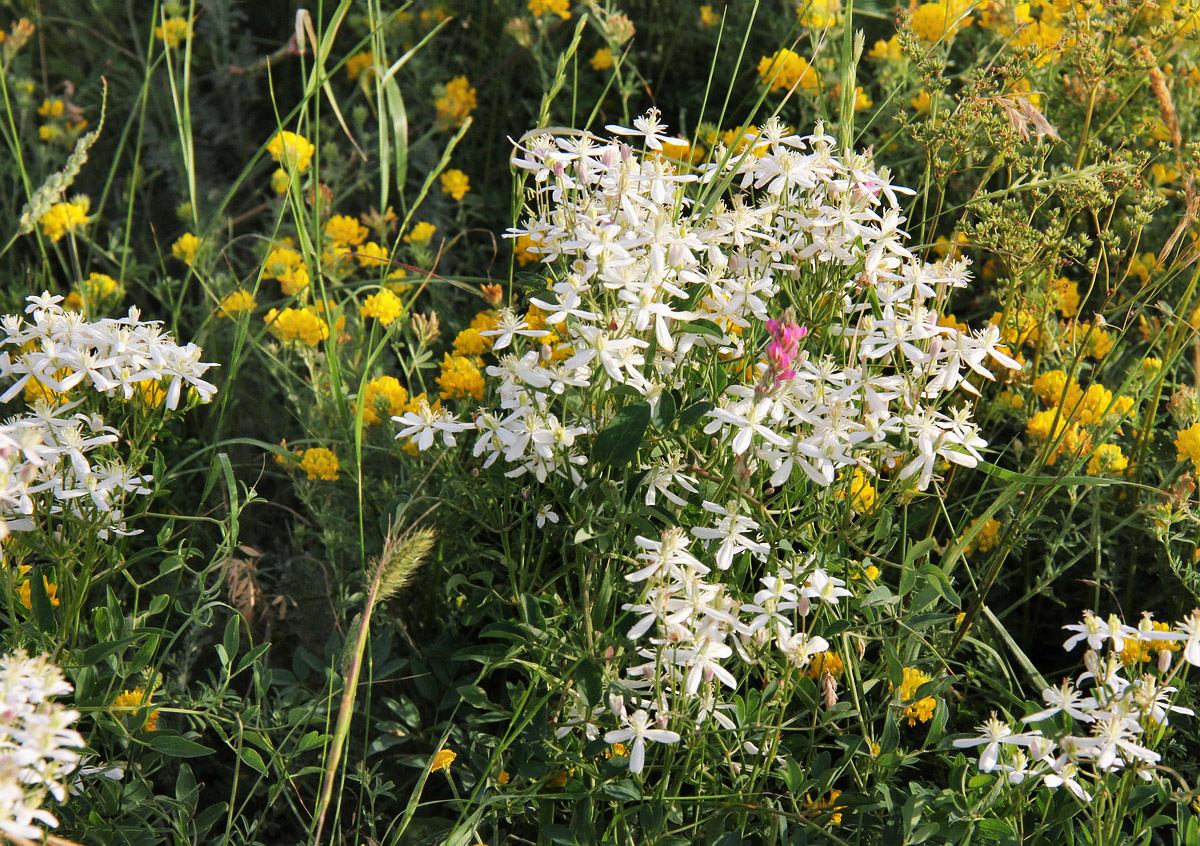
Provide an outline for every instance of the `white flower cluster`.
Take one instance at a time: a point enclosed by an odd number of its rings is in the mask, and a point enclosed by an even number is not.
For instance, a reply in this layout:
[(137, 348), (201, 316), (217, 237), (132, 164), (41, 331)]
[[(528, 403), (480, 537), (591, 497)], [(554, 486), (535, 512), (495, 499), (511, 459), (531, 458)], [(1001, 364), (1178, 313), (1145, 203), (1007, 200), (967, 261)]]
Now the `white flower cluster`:
[(83, 738), (70, 727), (81, 714), (51, 701), (53, 697), (69, 694), (73, 688), (46, 656), (30, 657), (22, 650), (0, 658), (0, 834), (40, 841), (44, 831), (41, 826), (57, 827), (58, 820), (42, 806), (49, 795), (59, 802), (66, 800), (68, 786), (66, 778), (80, 761), (77, 750), (85, 745)]
[[(1042, 690), (1045, 709), (1021, 718), (1023, 723), (1041, 723), (1061, 713), (1071, 718), (1072, 727), (1047, 736), (1041, 729), (1019, 732), (994, 715), (979, 727), (980, 736), (954, 740), (956, 748), (983, 747), (977, 764), (980, 772), (1002, 772), (1013, 785), (1037, 778), (1048, 788), (1064, 787), (1084, 802), (1092, 798), (1080, 779), (1097, 779), (1101, 773), (1131, 768), (1148, 781), (1152, 776), (1146, 765), (1156, 764), (1162, 756), (1143, 744), (1142, 737), (1154, 727), (1168, 724), (1170, 712), (1193, 715), (1193, 710), (1172, 704), (1174, 675), (1184, 664), (1200, 666), (1200, 608), (1173, 628), (1157, 625), (1147, 612), (1137, 627), (1126, 625), (1113, 614), (1106, 621), (1086, 611), (1082, 622), (1063, 627), (1074, 633), (1063, 645), (1069, 651), (1082, 641), (1089, 647), (1084, 656), (1085, 671), (1074, 682), (1066, 678), (1059, 687)], [(1155, 672), (1128, 673), (1156, 654)], [(1173, 653), (1181, 650), (1184, 661), (1172, 671)]]
[[(939, 459), (973, 467), (983, 445), (967, 405), (947, 415), (936, 403), (958, 389), (976, 392), (968, 377), (992, 378), (987, 361), (1019, 367), (1001, 348), (998, 329), (967, 333), (939, 323), (934, 306), (969, 279), (965, 261), (923, 264), (905, 247), (896, 188), (863, 154), (835, 154), (835, 141), (820, 127), (810, 136), (798, 137), (772, 118), (737, 156), (718, 148), (715, 161), (695, 173), (682, 173), (658, 151), (667, 139), (653, 111), (634, 128), (608, 127), (622, 137), (639, 136), (650, 152), (641, 155), (622, 140), (606, 142), (585, 133), (536, 136), (517, 149), (514, 165), (534, 175), (531, 216), (508, 236), (526, 237), (558, 275), (547, 293), (530, 300), (545, 316), (546, 329), (532, 328), (526, 316), (504, 308), (490, 334), (499, 361), (486, 372), (498, 381), (499, 408), (481, 411), (473, 424), (480, 432), (474, 451), (488, 467), (503, 456), (511, 476), (564, 474), (580, 485), (580, 436), (597, 433), (612, 419), (614, 403), (562, 403), (561, 396), (593, 388), (631, 390), (654, 404), (669, 389), (696, 389), (717, 366), (757, 351), (746, 346), (760, 334), (785, 287), (795, 296), (797, 280), (809, 280), (832, 299), (839, 317), (834, 325), (816, 328), (834, 351), (812, 358), (805, 350), (771, 383), (728, 387), (706, 431), (728, 433), (731, 454), (780, 485), (798, 468), (817, 484), (831, 485), (839, 468), (858, 465), (871, 472), (865, 449), (927, 487)], [(405, 419), (405, 437), (417, 436), (418, 447), (471, 427), (440, 411), (427, 420)], [(688, 194), (689, 187), (710, 193), (702, 204)], [(554, 348), (541, 341), (551, 329), (560, 341)]]
[[(773, 575), (762, 577), (752, 602), (741, 602), (689, 548), (692, 541), (680, 527), (667, 528), (658, 540), (637, 536), (639, 569), (624, 576), (631, 583), (647, 583), (642, 603), (622, 605), (638, 619), (626, 635), (641, 645), (637, 653), (642, 662), (628, 670), (622, 685), (633, 698), (634, 715), (630, 716), (624, 695), (611, 697), (608, 708), (624, 727), (605, 734), (607, 743), (626, 742), (628, 736), (669, 743), (679, 739), (648, 732), (664, 732), (671, 715), (691, 714), (698, 729), (711, 720), (720, 728), (734, 729), (737, 725), (727, 713), (734, 706), (719, 699), (720, 688), (737, 689), (736, 664), (757, 664), (773, 655), (781, 662), (802, 670), (830, 647), (827, 639), (799, 629), (799, 622), (811, 613), (814, 603), (837, 607), (841, 598), (852, 595), (843, 581), (807, 564), (779, 566)], [(745, 534), (758, 524), (708, 501), (705, 510), (721, 515), (717, 528), (694, 528), (690, 535), (710, 542), (705, 554), (720, 570), (728, 567), (721, 556), (731, 543), (765, 558), (766, 546), (748, 540)], [(571, 718), (564, 722), (560, 736), (576, 725), (584, 725), (591, 738), (599, 734), (593, 722), (606, 711), (602, 706), (589, 712), (579, 701)], [(630, 771), (640, 772), (645, 755), (635, 749), (630, 756)], [(659, 728), (647, 730), (651, 717)]]
[[(165, 384), (164, 401), (168, 408), (177, 408), (184, 387), (193, 387), (205, 402), (215, 393), (215, 387), (201, 378), (211, 365), (200, 361), (201, 349), (192, 343), (180, 348), (158, 322), (142, 322), (133, 307), (126, 318), (88, 322), (79, 314), (61, 309), (59, 296), (29, 297), (29, 320), (17, 314), (0, 317), (0, 348), (8, 347), (0, 353), (0, 379), (15, 379), (0, 398), (0, 402), (8, 402), (33, 381), (53, 398), (82, 385), (105, 395), (130, 399), (139, 386)], [(35, 400), (30, 411), (0, 424), (0, 535), (35, 528), (35, 517), (66, 513), (89, 522), (102, 539), (125, 532), (122, 505), (125, 495), (146, 495), (151, 476), (137, 474), (108, 451), (99, 460), (88, 453), (118, 443), (121, 434), (96, 414), (70, 413), (84, 401), (42, 397)]]
[(61, 308), (62, 297), (46, 294), (28, 297), (27, 319), (17, 314), (0, 317), (0, 347), (14, 348), (0, 352), (0, 379), (17, 379), (0, 397), (0, 402), (9, 402), (33, 379), (52, 392), (65, 392), (80, 384), (89, 384), (98, 392), (130, 400), (141, 383), (165, 383), (165, 406), (176, 410), (185, 387), (194, 388), (203, 402), (215, 395), (216, 387), (201, 378), (212, 364), (199, 361), (203, 350), (192, 343), (180, 347), (158, 321), (141, 321), (139, 309), (131, 307), (126, 317), (89, 322), (79, 313)]

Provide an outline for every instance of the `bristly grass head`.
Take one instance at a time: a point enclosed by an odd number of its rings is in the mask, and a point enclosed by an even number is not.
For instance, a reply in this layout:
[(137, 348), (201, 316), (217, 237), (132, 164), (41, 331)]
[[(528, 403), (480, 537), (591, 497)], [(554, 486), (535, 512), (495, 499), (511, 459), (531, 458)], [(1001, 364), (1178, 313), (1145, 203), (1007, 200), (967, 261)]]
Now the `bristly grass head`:
[(376, 561), (376, 570), (379, 581), (377, 596), (377, 602), (386, 601), (408, 583), (433, 546), (436, 538), (435, 532), (428, 528), (418, 528), (399, 534), (393, 529), (386, 538), (383, 549)]

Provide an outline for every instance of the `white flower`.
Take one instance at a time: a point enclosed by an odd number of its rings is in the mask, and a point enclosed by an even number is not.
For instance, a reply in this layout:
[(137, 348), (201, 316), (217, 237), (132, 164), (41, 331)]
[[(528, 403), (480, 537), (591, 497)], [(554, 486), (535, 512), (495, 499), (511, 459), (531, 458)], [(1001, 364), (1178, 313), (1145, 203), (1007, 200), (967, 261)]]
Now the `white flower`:
[(823, 569), (819, 568), (809, 575), (805, 585), (800, 591), (803, 596), (810, 599), (819, 599), (829, 604), (837, 605), (840, 597), (851, 596), (852, 592), (844, 588), (845, 581), (828, 575)]
[(968, 748), (984, 745), (978, 763), (979, 772), (989, 772), (996, 768), (999, 760), (999, 749), (1001, 744), (1022, 746), (1027, 745), (1041, 733), (1037, 731), (1015, 735), (1009, 725), (1001, 721), (993, 714), (985, 723), (978, 727), (981, 736), (969, 738), (962, 738), (952, 741), (955, 748)]
[(634, 128), (630, 129), (619, 125), (605, 125), (607, 130), (619, 135), (634, 136), (640, 136), (648, 148), (655, 150), (661, 150), (664, 143), (674, 145), (681, 145), (686, 143), (685, 139), (668, 136), (664, 134), (665, 126), (659, 122), (660, 113), (657, 108), (650, 108), (643, 117), (633, 119)]
[(551, 509), (550, 504), (544, 504), (538, 508), (535, 520), (538, 527), (543, 528), (547, 522), (555, 524), (559, 523), (559, 515)]
[(610, 731), (605, 734), (604, 741), (609, 744), (632, 742), (629, 759), (629, 769), (631, 773), (637, 774), (643, 771), (645, 755), (645, 742), (648, 740), (661, 743), (677, 743), (681, 738), (677, 732), (659, 728), (650, 728), (653, 724), (645, 709), (639, 709), (624, 719), (625, 728)]

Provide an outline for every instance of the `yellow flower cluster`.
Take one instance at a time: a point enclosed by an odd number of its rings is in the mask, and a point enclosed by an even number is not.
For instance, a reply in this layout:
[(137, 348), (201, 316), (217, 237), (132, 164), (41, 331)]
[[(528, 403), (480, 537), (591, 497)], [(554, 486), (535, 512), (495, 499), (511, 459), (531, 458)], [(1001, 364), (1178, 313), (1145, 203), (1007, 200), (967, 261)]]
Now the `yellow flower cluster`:
[(90, 208), (90, 198), (81, 195), (68, 202), (56, 203), (40, 216), (39, 221), (44, 233), (51, 241), (56, 242), (67, 234), (75, 231), (89, 222), (88, 212)]
[(842, 823), (843, 819), (842, 811), (848, 808), (848, 806), (837, 804), (837, 800), (843, 791), (831, 789), (829, 795), (822, 799), (814, 801), (807, 793), (802, 804), (803, 813), (807, 816), (815, 816), (828, 813), (828, 825), (838, 825)]
[(614, 57), (610, 48), (598, 48), (589, 61), (590, 66), (597, 71), (602, 71), (607, 70), (613, 67), (615, 63)]
[(301, 135), (287, 131), (281, 131), (275, 134), (267, 145), (267, 150), (274, 160), (280, 164), (286, 169), (302, 172), (308, 168), (315, 151), (314, 145)]
[(435, 107), (437, 114), (437, 122), (444, 128), (456, 128), (462, 126), (477, 106), (476, 89), (470, 86), (469, 82), (465, 76), (453, 77), (445, 86), (443, 94), (435, 100)]
[(564, 20), (570, 19), (569, 0), (528, 0), (528, 8), (531, 15), (537, 17), (548, 14), (553, 14)]
[(477, 400), (482, 400), (484, 385), (483, 374), (475, 360), (461, 355), (446, 354), (441, 365), (441, 370), (436, 382), (440, 389), (439, 396), (444, 399), (472, 397)]
[(364, 318), (373, 318), (379, 321), (385, 327), (394, 322), (403, 312), (403, 304), (400, 298), (391, 291), (385, 288), (367, 297), (360, 309), (360, 315)]
[(82, 312), (85, 300), (93, 307), (102, 302), (111, 298), (115, 299), (123, 294), (121, 287), (116, 280), (105, 274), (93, 272), (78, 290), (71, 290), (63, 303), (64, 308)]
[(314, 312), (314, 307), (304, 308), (286, 308), (281, 312), (274, 308), (270, 310), (264, 318), (272, 335), (284, 342), (299, 341), (311, 347), (318, 345), (321, 341), (329, 338), (329, 326), (323, 318)]
[(222, 298), (217, 314), (218, 318), (228, 318), (232, 319), (235, 315), (252, 310), (257, 307), (257, 303), (252, 293), (241, 288), (228, 294)]
[(952, 36), (962, 29), (971, 25), (972, 21), (968, 14), (972, 4), (963, 0), (945, 0), (945, 2), (927, 2), (920, 5), (913, 11), (910, 22), (914, 33), (924, 41), (932, 43)]
[[(899, 697), (901, 702), (908, 702), (913, 699), (921, 686), (926, 683), (932, 681), (931, 677), (918, 669), (906, 666), (903, 670), (903, 681), (899, 690)], [(909, 726), (914, 726), (918, 722), (928, 722), (932, 717), (937, 703), (933, 697), (925, 697), (904, 707), (902, 717), (907, 717)]]
[(827, 651), (814, 656), (803, 671), (809, 678), (817, 679), (826, 673), (839, 678), (845, 669), (844, 661), (835, 653)]
[[(1053, 465), (1062, 452), (1077, 456), (1091, 449), (1091, 433), (1082, 427), (1097, 427), (1105, 423), (1126, 417), (1134, 407), (1133, 397), (1117, 396), (1097, 382), (1086, 389), (1071, 381), (1062, 369), (1044, 372), (1033, 381), (1033, 392), (1049, 407), (1032, 415), (1026, 425), (1027, 434), (1034, 443), (1059, 442), (1047, 459), (1047, 465)], [(1110, 449), (1094, 457), (1088, 467), (1107, 468), (1113, 472), (1125, 469), (1127, 462), (1118, 447), (1115, 452)]]
[(358, 81), (365, 73), (368, 80), (373, 74), (374, 54), (370, 51), (365, 51), (354, 55), (345, 60), (344, 67), (349, 78), (353, 81)]
[(369, 381), (365, 387), (363, 397), (363, 420), (366, 425), (371, 426), (379, 424), (383, 419), (382, 415), (387, 417), (398, 416), (406, 412), (409, 399), (407, 391), (396, 378), (389, 376), (381, 376)]
[(285, 246), (280, 246), (272, 249), (265, 260), (263, 276), (267, 279), (276, 279), (280, 282), (283, 293), (288, 296), (294, 295), (310, 284), (310, 277), (301, 255), (295, 250)]
[(154, 32), (155, 37), (165, 43), (165, 45), (173, 49), (179, 47), (181, 43), (192, 36), (192, 22), (186, 17), (169, 17), (164, 20), (163, 25), (155, 27)]
[(389, 256), (387, 248), (369, 240), (354, 253), (361, 267), (365, 267), (382, 266), (388, 264)]
[[(126, 690), (119, 694), (110, 707), (115, 710), (129, 710), (134, 712), (152, 704), (151, 698), (141, 686), (131, 690)], [(150, 711), (147, 715), (144, 723), (140, 728), (145, 731), (155, 731), (160, 712), (156, 709)]]
[(436, 753), (431, 761), (430, 770), (432, 772), (447, 770), (455, 760), (457, 756), (455, 752), (446, 748), (442, 748)]
[(436, 226), (430, 223), (422, 221), (415, 224), (408, 234), (404, 235), (404, 241), (411, 244), (421, 244), (426, 243), (431, 240), (436, 231)]
[(517, 261), (522, 267), (534, 262), (540, 261), (542, 255), (532, 249), (537, 242), (527, 235), (520, 235), (515, 239), (514, 248), (514, 254)]
[(1116, 444), (1101, 444), (1095, 451), (1087, 467), (1087, 474), (1096, 476), (1105, 475), (1114, 475), (1125, 472), (1128, 467), (1128, 459), (1123, 453), (1120, 446)]
[(795, 11), (801, 25), (815, 29), (825, 29), (836, 25), (842, 20), (842, 6), (840, 0), (802, 0)]
[[(32, 592), (30, 578), (26, 579), (17, 585), (16, 590), (18, 596), (26, 609), (32, 609)], [(43, 574), (43, 584), (46, 597), (51, 607), (59, 607), (60, 603), (57, 592), (57, 585), (49, 581), (48, 577)], [(33, 568), (28, 565), (20, 565), (18, 572), (22, 576), (26, 576)]]
[[(999, 542), (1000, 522), (994, 518), (988, 518), (983, 524), (979, 532), (967, 545), (964, 550), (964, 554), (971, 555), (977, 552), (986, 552), (997, 546)], [(972, 521), (971, 529), (979, 522), (978, 518)]]
[(1143, 637), (1151, 632), (1170, 632), (1173, 627), (1167, 622), (1150, 622), (1148, 618), (1142, 622), (1149, 624), (1148, 630), (1139, 625), (1139, 636), (1125, 636), (1124, 645), (1119, 654), (1120, 659), (1124, 665), (1129, 666), (1140, 662), (1146, 663), (1152, 660), (1155, 655), (1164, 651), (1174, 652), (1182, 650), (1181, 644), (1168, 640), (1159, 640)]
[(1196, 423), (1186, 429), (1180, 431), (1174, 441), (1180, 461), (1189, 460), (1193, 463), (1196, 472), (1200, 473), (1200, 423)]
[(367, 228), (354, 218), (346, 215), (334, 215), (325, 223), (324, 232), (326, 236), (332, 243), (337, 245), (356, 246), (363, 243), (369, 234)]
[(327, 448), (320, 447), (306, 449), (298, 466), (307, 474), (308, 480), (337, 481), (339, 473), (339, 463), (335, 454)]
[(440, 178), (442, 192), (450, 196), (457, 201), (461, 201), (470, 189), (469, 178), (461, 169), (450, 169), (443, 173)]
[(187, 232), (182, 235), (172, 244), (171, 251), (174, 257), (184, 263), (190, 265), (194, 263), (198, 251), (202, 242), (195, 234)]
[(768, 85), (771, 91), (790, 89), (797, 86), (810, 93), (817, 91), (820, 86), (819, 76), (808, 60), (789, 49), (783, 48), (771, 56), (762, 58), (757, 69), (763, 84)]
[(864, 513), (870, 511), (874, 507), (877, 497), (877, 492), (869, 477), (865, 474), (861, 468), (856, 467), (851, 478), (848, 493), (844, 487), (839, 489), (834, 496), (840, 499), (845, 499), (849, 496), (851, 508), (855, 513)]

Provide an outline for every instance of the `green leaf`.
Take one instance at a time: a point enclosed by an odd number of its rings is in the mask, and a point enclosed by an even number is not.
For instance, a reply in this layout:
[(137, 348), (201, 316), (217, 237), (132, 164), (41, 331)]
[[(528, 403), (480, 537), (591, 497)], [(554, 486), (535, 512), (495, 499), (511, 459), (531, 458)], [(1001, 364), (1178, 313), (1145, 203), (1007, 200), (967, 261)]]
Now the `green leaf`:
[(611, 422), (596, 435), (593, 445), (592, 456), (594, 462), (618, 468), (632, 460), (636, 454), (650, 421), (651, 412), (649, 404), (643, 401), (626, 406), (618, 411)]
[(576, 846), (577, 841), (568, 827), (557, 824), (548, 824), (541, 827), (540, 834), (554, 843), (563, 846)]
[(267, 767), (260, 753), (255, 749), (248, 747), (243, 747), (238, 750), (238, 756), (245, 764), (263, 775), (267, 775)]
[(660, 431), (665, 432), (674, 421), (678, 412), (677, 391), (669, 391), (661, 394), (653, 411), (651, 419), (655, 427)]
[(724, 340), (726, 336), (725, 332), (715, 323), (706, 319), (699, 319), (697, 320), (675, 324), (675, 329), (676, 333), (684, 333), (712, 337), (718, 340)]
[(633, 781), (626, 779), (622, 780), (602, 785), (602, 790), (607, 797), (616, 801), (636, 801), (642, 798), (641, 792)]
[(682, 411), (678, 417), (678, 428), (681, 432), (689, 429), (697, 423), (715, 407), (713, 403), (708, 401), (700, 401), (689, 406)]
[(198, 743), (186, 739), (177, 735), (155, 732), (148, 735), (148, 745), (154, 750), (171, 757), (186, 758), (199, 757), (214, 754), (215, 750)]

